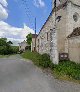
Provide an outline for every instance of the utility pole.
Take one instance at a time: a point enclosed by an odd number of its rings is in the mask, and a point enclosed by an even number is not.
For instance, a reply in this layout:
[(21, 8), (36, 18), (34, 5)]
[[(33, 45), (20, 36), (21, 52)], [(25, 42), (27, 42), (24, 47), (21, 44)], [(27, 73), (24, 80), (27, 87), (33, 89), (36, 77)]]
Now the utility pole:
[(35, 52), (36, 50), (36, 16), (35, 18)]

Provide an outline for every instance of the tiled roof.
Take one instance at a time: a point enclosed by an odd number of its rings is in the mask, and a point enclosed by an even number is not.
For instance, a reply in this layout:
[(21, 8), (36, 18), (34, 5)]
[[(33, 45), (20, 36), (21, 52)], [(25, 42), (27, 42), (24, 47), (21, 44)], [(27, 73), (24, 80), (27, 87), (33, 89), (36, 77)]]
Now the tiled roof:
[(74, 29), (72, 33), (67, 37), (69, 38), (79, 36), (80, 36), (80, 27), (78, 27)]

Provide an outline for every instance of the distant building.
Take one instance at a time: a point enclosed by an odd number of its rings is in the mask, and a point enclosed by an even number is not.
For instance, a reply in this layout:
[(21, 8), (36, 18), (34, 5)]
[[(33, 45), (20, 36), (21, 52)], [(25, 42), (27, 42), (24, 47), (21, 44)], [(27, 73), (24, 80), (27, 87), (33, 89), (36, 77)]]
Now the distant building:
[(25, 51), (29, 46), (25, 40), (23, 42), (19, 43), (19, 51)]
[(32, 40), (31, 47), (31, 51), (35, 51), (36, 50), (35, 45), (35, 36), (37, 39), (37, 34), (35, 35), (36, 34), (32, 34)]

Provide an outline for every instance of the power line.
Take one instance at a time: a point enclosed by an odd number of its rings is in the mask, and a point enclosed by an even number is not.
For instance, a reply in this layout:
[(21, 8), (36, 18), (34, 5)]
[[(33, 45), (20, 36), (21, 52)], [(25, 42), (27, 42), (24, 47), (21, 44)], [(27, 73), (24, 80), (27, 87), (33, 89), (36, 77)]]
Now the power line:
[[(26, 13), (29, 18), (29, 20), (31, 24), (33, 27), (34, 30), (35, 28), (34, 23), (34, 19), (35, 17), (32, 12), (30, 8), (28, 2), (30, 1), (26, 0), (22, 0), (25, 7), (25, 9)], [(33, 22), (31, 19), (33, 16)]]
[[(23, 7), (25, 10), (25, 14), (28, 18), (27, 19), (30, 26), (34, 29), (35, 27), (33, 22), (35, 21), (33, 19), (35, 18), (33, 14), (32, 15), (32, 10), (31, 12), (28, 2), (30, 1), (26, 0), (17, 0), (18, 6), (19, 6)], [(21, 6), (21, 5), (22, 5), (23, 6)]]

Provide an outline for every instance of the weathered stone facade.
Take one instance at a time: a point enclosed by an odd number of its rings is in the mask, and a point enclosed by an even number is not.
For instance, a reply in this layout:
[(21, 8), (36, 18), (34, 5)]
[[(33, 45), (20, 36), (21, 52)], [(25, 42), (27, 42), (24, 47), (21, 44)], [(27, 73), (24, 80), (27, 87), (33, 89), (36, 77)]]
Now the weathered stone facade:
[(73, 37), (68, 39), (69, 41), (69, 49), (68, 47), (69, 51), (69, 54), (70, 60), (76, 62), (76, 63), (80, 63), (80, 36), (76, 37)]
[[(55, 15), (55, 11), (54, 7), (50, 15), (45, 23), (39, 33), (36, 41), (37, 45), (36, 47), (37, 52), (41, 53), (39, 54), (48, 53), (50, 55), (53, 62), (53, 63), (57, 64), (59, 61), (59, 53), (68, 53), (68, 54), (70, 53), (71, 54), (70, 50), (69, 49), (69, 40), (67, 39), (68, 35), (70, 35), (73, 31), (75, 28), (80, 26), (80, 1), (78, 0), (63, 0), (60, 2), (62, 3), (58, 5), (56, 9), (56, 13)], [(70, 56), (69, 58), (74, 61), (73, 58), (74, 59), (70, 54)], [(80, 61), (80, 59), (78, 59), (78, 61)], [(77, 60), (77, 59), (76, 58), (75, 62)], [(72, 57), (73, 59), (71, 59)]]

